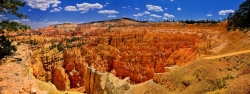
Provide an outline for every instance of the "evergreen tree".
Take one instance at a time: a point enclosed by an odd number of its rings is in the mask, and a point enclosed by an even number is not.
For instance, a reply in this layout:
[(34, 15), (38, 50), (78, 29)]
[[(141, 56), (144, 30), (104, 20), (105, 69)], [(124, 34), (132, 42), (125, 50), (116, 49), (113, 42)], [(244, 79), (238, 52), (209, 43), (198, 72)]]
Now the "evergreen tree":
[(239, 7), (240, 8), (233, 13), (230, 13), (227, 19), (228, 19), (228, 30), (232, 29), (234, 30), (238, 28), (241, 30), (243, 30), (250, 27), (250, 0), (246, 0), (246, 1), (242, 3)]
[(7, 17), (11, 15), (18, 17), (16, 18), (21, 18), (25, 19), (29, 17), (23, 14), (18, 12), (19, 7), (21, 7), (25, 6), (25, 2), (21, 0), (1, 0), (0, 3), (0, 14), (2, 17), (2, 19), (0, 19), (0, 59), (7, 55), (11, 55), (12, 52), (16, 51), (16, 47), (10, 44), (12, 43), (8, 40), (7, 36), (4, 35), (4, 30), (8, 31), (12, 31), (23, 30), (29, 29), (29, 26), (25, 25), (22, 24), (14, 21), (12, 21)]

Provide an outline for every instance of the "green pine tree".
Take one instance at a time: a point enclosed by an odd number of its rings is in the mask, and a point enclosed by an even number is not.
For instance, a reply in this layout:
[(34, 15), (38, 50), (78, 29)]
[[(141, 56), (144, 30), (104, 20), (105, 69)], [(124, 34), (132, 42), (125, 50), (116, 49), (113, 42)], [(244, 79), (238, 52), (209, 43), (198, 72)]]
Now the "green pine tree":
[(242, 3), (239, 7), (240, 8), (233, 13), (230, 13), (227, 19), (228, 19), (228, 30), (234, 29), (232, 30), (238, 29), (242, 30), (247, 29), (249, 29), (250, 25), (250, 0), (246, 0), (246, 1)]
[(16, 51), (16, 47), (12, 45), (11, 46), (11, 41), (9, 41), (7, 36), (4, 35), (4, 30), (8, 31), (8, 32), (12, 31), (23, 30), (23, 31), (29, 29), (30, 27), (14, 21), (11, 21), (8, 17), (11, 15), (18, 17), (16, 18), (21, 18), (26, 19), (29, 17), (23, 14), (18, 12), (19, 7), (21, 7), (25, 6), (25, 2), (22, 0), (0, 0), (0, 14), (2, 17), (2, 19), (0, 19), (0, 59), (7, 55), (9, 55), (13, 54), (11, 53)]

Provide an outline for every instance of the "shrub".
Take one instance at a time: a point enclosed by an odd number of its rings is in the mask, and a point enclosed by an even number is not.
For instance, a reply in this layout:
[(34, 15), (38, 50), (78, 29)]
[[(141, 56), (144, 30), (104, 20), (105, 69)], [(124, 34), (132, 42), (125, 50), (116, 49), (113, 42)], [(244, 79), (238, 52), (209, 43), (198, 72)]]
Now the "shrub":
[(3, 34), (0, 38), (0, 59), (4, 57), (5, 56), (10, 55), (14, 52), (16, 51), (16, 47), (10, 44), (12, 43), (8, 40), (7, 39)]
[(216, 84), (217, 89), (222, 89), (225, 85), (226, 87), (226, 81), (222, 79), (216, 79), (216, 81), (215, 86)]

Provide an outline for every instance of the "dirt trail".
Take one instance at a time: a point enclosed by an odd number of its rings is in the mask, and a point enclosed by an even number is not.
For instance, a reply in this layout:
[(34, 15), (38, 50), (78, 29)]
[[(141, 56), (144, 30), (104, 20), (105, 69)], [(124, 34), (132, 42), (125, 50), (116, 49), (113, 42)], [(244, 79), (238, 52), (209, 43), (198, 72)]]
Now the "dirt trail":
[(240, 54), (249, 53), (250, 53), (250, 50), (246, 50), (244, 51), (240, 51), (229, 53), (224, 54), (220, 55), (212, 56), (205, 57), (202, 59), (214, 59), (224, 57), (236, 55)]

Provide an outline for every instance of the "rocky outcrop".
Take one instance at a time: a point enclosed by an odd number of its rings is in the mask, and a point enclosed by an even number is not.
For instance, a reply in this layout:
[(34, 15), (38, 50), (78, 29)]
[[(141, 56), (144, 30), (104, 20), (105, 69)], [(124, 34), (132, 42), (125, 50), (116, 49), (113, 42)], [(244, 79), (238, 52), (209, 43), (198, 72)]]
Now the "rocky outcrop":
[(53, 69), (52, 74), (52, 78), (51, 82), (55, 85), (57, 89), (63, 91), (71, 89), (70, 88), (70, 81), (68, 77), (68, 74), (66, 74), (64, 68), (60, 67), (55, 67), (57, 68)]
[(97, 70), (103, 73), (108, 72), (114, 73), (114, 75), (120, 78), (130, 77), (132, 83), (138, 83), (146, 81), (152, 79), (154, 73), (166, 72), (165, 71), (164, 67), (173, 65), (177, 65), (181, 66), (186, 64), (186, 63), (195, 59), (196, 55), (197, 42), (201, 41), (198, 36), (194, 34), (190, 34), (160, 33), (151, 33), (139, 32), (132, 34), (129, 32), (119, 32), (119, 35), (115, 35), (115, 31), (113, 35), (108, 35), (101, 37), (97, 37), (92, 40), (89, 40), (87, 45), (81, 47), (70, 49), (65, 49), (64, 54), (64, 67), (68, 74), (77, 67), (78, 67), (75, 74), (79, 74), (79, 66), (80, 65), (76, 66), (77, 62), (79, 64), (86, 64), (93, 67)]
[[(12, 38), (14, 40), (21, 41), (27, 43), (33, 42), (30, 45), (36, 45), (31, 47), (34, 53), (32, 59), (33, 74), (37, 79), (48, 82), (52, 82), (60, 90), (68, 90), (68, 89), (84, 87), (90, 81), (86, 79), (89, 74), (87, 71), (90, 66), (100, 73), (111, 73), (115, 76), (121, 79), (128, 77), (130, 78), (130, 84), (136, 84), (141, 83), (152, 79), (155, 73), (161, 73), (168, 71), (165, 67), (170, 67), (175, 65), (182, 66), (195, 59), (197, 53), (202, 52), (196, 48), (198, 48), (200, 43), (204, 41), (204, 37), (208, 36), (203, 32), (206, 32), (212, 28), (222, 29), (224, 25), (220, 23), (216, 25), (211, 25), (207, 26), (196, 24), (184, 25), (180, 23), (142, 23), (126, 19), (115, 19), (117, 20), (95, 22), (84, 24), (72, 24), (68, 23), (62, 24), (52, 25), (48, 27), (38, 29), (23, 33), (18, 33), (20, 36)], [(63, 50), (63, 52), (59, 52), (58, 49)], [(34, 39), (38, 44), (33, 43)], [(88, 85), (86, 88), (94, 86)], [(91, 89), (86, 89), (89, 93)], [(32, 36), (28, 35), (32, 34)]]
[(13, 56), (5, 58), (1, 60), (0, 61), (0, 93), (3, 94), (27, 94), (31, 93), (34, 94), (38, 93), (39, 94), (43, 94), (47, 92), (45, 91), (41, 91), (39, 88), (37, 82), (36, 84), (36, 80), (32, 74), (32, 69), (30, 69), (31, 65), (30, 67), (31, 56), (32, 52), (29, 50), (27, 45), (21, 45), (16, 48), (18, 49), (17, 52)]
[(32, 61), (33, 63), (31, 66), (33, 70), (33, 73), (34, 77), (42, 81), (46, 81), (45, 76), (45, 70), (44, 70), (42, 62), (38, 61), (34, 60), (36, 61)]
[(124, 94), (125, 92), (126, 91), (130, 89), (129, 80), (130, 82), (129, 78), (126, 78), (122, 80), (114, 76), (113, 74), (109, 73), (102, 73), (96, 70), (92, 67), (88, 67), (85, 79), (85, 81), (88, 81), (88, 83), (85, 83), (85, 88), (87, 93), (90, 94), (102, 94), (111, 93), (116, 94), (120, 93)]

